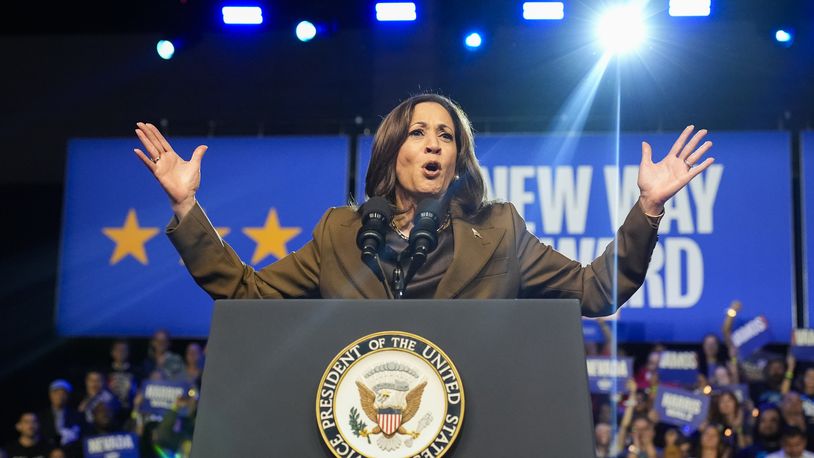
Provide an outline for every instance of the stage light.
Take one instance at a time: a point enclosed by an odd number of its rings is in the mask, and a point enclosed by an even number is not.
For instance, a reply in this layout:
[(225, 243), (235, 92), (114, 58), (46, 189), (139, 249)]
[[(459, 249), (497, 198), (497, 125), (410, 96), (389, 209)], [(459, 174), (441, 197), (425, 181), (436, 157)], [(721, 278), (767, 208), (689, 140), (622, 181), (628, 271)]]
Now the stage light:
[(782, 46), (789, 47), (793, 44), (794, 38), (794, 34), (793, 30), (789, 29), (778, 29), (775, 33), (775, 40)]
[(167, 60), (171, 59), (174, 56), (175, 48), (172, 42), (168, 40), (159, 40), (156, 46), (156, 50), (158, 54), (162, 59)]
[(670, 0), (668, 12), (670, 16), (709, 16), (711, 9), (711, 0)]
[(387, 3), (379, 3), (375, 4), (376, 18), (379, 21), (415, 21), (417, 17), (415, 3), (411, 2), (389, 2)]
[(607, 51), (613, 54), (623, 54), (636, 49), (644, 40), (646, 36), (646, 31), (640, 7), (633, 3), (629, 3), (609, 9), (600, 19), (597, 29), (597, 35), (600, 42)]
[(482, 44), (483, 40), (481, 35), (477, 32), (473, 32), (466, 35), (464, 41), (465, 46), (469, 49), (472, 50), (479, 48)]
[(224, 24), (237, 25), (257, 25), (263, 23), (262, 8), (255, 6), (226, 6), (221, 9)]
[(527, 20), (560, 20), (564, 18), (564, 4), (561, 2), (523, 2), (523, 18)]
[(300, 41), (305, 42), (309, 41), (315, 37), (317, 33), (317, 30), (313, 23), (306, 21), (300, 21), (296, 27), (295, 32), (297, 37)]

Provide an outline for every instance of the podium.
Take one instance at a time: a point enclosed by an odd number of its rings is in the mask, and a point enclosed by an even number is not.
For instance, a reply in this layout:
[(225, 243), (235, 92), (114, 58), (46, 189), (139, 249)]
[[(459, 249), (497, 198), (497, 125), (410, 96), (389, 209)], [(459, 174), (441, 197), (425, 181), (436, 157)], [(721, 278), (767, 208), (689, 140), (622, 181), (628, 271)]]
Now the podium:
[[(319, 427), (317, 395), (327, 369), (341, 351), (360, 338), (383, 331), (399, 331), (420, 336), (441, 348), (457, 369), (463, 389), (465, 408), (455, 442), (444, 457), (519, 456), (587, 457), (595, 454), (579, 303), (575, 300), (385, 300), (357, 301), (333, 300), (222, 300), (215, 303), (192, 450), (192, 457), (283, 456), (297, 457), (368, 456), (360, 453), (336, 454), (326, 445)], [(406, 448), (384, 456), (413, 456)]]

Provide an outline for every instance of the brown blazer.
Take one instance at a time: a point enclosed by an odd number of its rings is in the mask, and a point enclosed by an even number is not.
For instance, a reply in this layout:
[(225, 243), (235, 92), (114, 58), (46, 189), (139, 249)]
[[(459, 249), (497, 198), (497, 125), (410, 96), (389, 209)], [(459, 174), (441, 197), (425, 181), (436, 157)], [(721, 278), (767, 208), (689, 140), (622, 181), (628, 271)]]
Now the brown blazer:
[[(196, 205), (180, 222), (175, 217), (167, 228), (167, 233), (196, 282), (213, 298), (342, 298), (346, 299), (387, 298), (386, 289), (368, 266), (362, 262), (355, 238), (361, 224), (360, 216), (349, 207), (330, 208), (322, 217), (313, 232), (313, 238), (299, 250), (258, 271), (243, 263), (231, 247), (220, 238), (200, 206)], [(527, 231), (525, 223), (511, 203), (491, 204), (481, 223), (474, 224), (460, 218), (452, 218), (454, 250), (452, 263), (437, 287), (435, 298), (576, 298), (581, 300), (584, 314), (590, 316), (612, 314), (614, 247), (612, 242), (603, 254), (586, 267), (562, 255)], [(647, 217), (637, 203), (617, 233), (618, 259), (618, 304), (624, 303), (642, 284), (657, 237), (658, 218)]]

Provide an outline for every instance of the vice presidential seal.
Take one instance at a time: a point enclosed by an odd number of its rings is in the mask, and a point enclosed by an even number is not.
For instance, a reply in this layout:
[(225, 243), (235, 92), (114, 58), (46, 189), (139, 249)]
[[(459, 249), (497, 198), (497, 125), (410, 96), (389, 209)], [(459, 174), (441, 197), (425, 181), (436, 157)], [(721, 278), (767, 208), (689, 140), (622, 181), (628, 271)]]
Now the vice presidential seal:
[(447, 452), (457, 437), (464, 416), (464, 392), (457, 369), (447, 355), (433, 343), (419, 336), (399, 331), (388, 331), (368, 335), (348, 345), (331, 361), (321, 380), (316, 399), (316, 416), (322, 437), (333, 454), (338, 457), (384, 457), (388, 458), (441, 457)]

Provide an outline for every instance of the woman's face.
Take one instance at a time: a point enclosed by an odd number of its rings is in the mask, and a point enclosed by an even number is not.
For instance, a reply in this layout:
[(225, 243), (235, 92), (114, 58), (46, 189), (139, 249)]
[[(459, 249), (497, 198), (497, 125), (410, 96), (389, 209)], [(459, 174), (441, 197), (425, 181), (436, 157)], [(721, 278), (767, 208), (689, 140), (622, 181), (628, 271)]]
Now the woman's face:
[(732, 382), (729, 371), (726, 367), (722, 366), (716, 366), (714, 373), (714, 383), (718, 386), (726, 386), (731, 384)]
[(717, 448), (719, 444), (720, 440), (718, 429), (714, 426), (709, 426), (704, 429), (701, 438), (701, 446), (704, 448)]
[(435, 102), (422, 102), (414, 107), (407, 138), (399, 150), (396, 162), (397, 188), (397, 196), (403, 192), (417, 204), (421, 199), (428, 197), (440, 197), (448, 188), (455, 176), (457, 150), (453, 120), (445, 108)]
[(728, 394), (723, 394), (719, 399), (718, 404), (720, 412), (725, 415), (732, 415), (736, 413), (737, 403), (735, 399), (732, 395)]
[(810, 368), (805, 371), (803, 381), (804, 387), (806, 392), (814, 392), (814, 368)]

